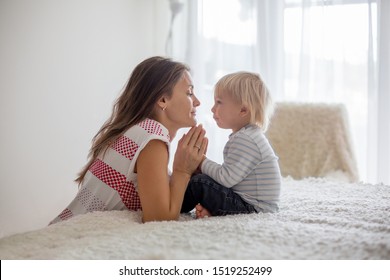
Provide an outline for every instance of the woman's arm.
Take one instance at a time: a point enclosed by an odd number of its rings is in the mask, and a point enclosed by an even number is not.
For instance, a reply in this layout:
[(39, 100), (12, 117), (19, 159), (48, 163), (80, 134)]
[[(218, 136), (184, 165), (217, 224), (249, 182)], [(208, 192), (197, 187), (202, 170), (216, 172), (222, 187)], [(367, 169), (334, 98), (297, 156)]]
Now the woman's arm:
[(179, 174), (182, 176), (176, 176), (176, 180), (180, 183), (175, 185), (175, 187), (170, 188), (170, 179), (168, 173), (168, 152), (166, 143), (158, 140), (151, 140), (142, 151), (137, 159), (138, 191), (140, 198), (143, 211), (143, 220), (144, 222), (156, 220), (172, 220), (177, 219), (180, 210), (177, 210), (180, 202), (178, 198), (181, 194), (184, 196), (185, 188), (180, 188), (180, 185), (186, 186), (189, 180), (189, 176), (186, 174)]
[[(150, 141), (142, 151), (137, 160), (138, 190), (143, 211), (143, 222), (151, 221), (172, 220), (178, 219), (180, 212), (185, 190), (192, 174), (199, 164), (203, 157), (203, 154), (207, 145), (207, 140), (204, 136), (205, 131), (201, 128), (193, 128), (179, 141), (173, 164), (173, 171), (170, 178), (168, 174), (168, 151), (167, 146), (164, 142), (157, 140)], [(194, 147), (196, 145), (201, 146), (201, 149)]]

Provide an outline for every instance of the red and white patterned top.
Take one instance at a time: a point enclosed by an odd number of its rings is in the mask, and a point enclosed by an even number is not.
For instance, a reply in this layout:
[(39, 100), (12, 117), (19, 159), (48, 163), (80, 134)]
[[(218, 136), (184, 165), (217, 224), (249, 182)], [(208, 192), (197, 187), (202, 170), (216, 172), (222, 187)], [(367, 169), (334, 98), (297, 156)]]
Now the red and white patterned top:
[(103, 157), (98, 157), (92, 164), (86, 174), (83, 182), (76, 196), (66, 209), (61, 212), (50, 224), (65, 220), (77, 215), (84, 214), (88, 212), (114, 210), (142, 210), (140, 201), (137, 190), (137, 174), (133, 171), (139, 154), (149, 141), (156, 139), (163, 141), (169, 146), (170, 142), (170, 138), (168, 130), (160, 123), (151, 119), (147, 119), (134, 126), (129, 129), (112, 144)]

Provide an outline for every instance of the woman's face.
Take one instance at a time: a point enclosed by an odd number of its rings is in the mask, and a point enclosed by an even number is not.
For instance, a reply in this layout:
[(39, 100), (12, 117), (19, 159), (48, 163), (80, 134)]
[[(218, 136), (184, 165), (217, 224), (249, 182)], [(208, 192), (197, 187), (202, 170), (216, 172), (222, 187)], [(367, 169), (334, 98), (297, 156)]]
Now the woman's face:
[(168, 101), (166, 112), (168, 118), (172, 126), (173, 127), (179, 129), (179, 128), (195, 126), (197, 122), (196, 117), (196, 108), (201, 104), (197, 98), (194, 93), (194, 89), (192, 79), (190, 73), (187, 71), (185, 71), (184, 75), (174, 87), (173, 92), (171, 96)]

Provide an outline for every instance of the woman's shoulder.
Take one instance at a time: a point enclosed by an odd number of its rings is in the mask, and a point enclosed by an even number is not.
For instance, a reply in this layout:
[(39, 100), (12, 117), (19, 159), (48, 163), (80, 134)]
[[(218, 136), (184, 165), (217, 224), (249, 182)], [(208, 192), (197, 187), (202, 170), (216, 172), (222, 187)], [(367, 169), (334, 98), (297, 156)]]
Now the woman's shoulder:
[(160, 139), (166, 142), (170, 142), (170, 136), (167, 128), (160, 123), (155, 120), (147, 118), (148, 119), (146, 119), (131, 127), (124, 133), (124, 135), (130, 138), (155, 138)]
[(147, 118), (136, 125), (138, 126), (145, 130), (147, 132), (151, 134), (153, 134), (170, 138), (168, 130), (166, 127), (157, 121), (149, 118)]

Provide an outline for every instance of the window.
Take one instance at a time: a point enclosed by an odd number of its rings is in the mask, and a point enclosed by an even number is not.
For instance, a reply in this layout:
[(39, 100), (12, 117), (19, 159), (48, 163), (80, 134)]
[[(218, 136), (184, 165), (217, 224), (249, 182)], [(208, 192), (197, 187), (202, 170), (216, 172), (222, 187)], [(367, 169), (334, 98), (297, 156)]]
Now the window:
[[(256, 71), (263, 77), (276, 101), (331, 102), (344, 103), (348, 110), (352, 136), (361, 180), (373, 182), (384, 181), (375, 176), (371, 176), (369, 170), (376, 170), (378, 165), (386, 165), (390, 160), (390, 152), (384, 156), (384, 161), (379, 160), (374, 163), (370, 159), (381, 157), (379, 150), (389, 151), (389, 144), (382, 144), (382, 148), (377, 146), (380, 130), (369, 133), (371, 127), (380, 127), (377, 120), (378, 96), (386, 95), (388, 101), (390, 93), (386, 91), (379, 95), (378, 90), (378, 60), (379, 35), (377, 34), (380, 10), (376, 0), (336, 0), (332, 1), (302, 0), (220, 0), (204, 1), (190, 1), (188, 12), (196, 14), (188, 22), (194, 32), (188, 35), (197, 43), (186, 46), (191, 54), (186, 61), (192, 66), (198, 95), (202, 103), (199, 116), (200, 122), (205, 123), (210, 142), (208, 155), (217, 161), (221, 160), (223, 144), (228, 133), (216, 127), (210, 111), (213, 101), (213, 85), (223, 74), (241, 70)], [(382, 15), (389, 12), (388, 2), (382, 3)], [(388, 26), (383, 24), (382, 38), (387, 38)], [(387, 111), (382, 110), (382, 115), (379, 119), (379, 123), (384, 121), (383, 114), (389, 118)], [(390, 131), (388, 127), (385, 134), (389, 137)]]

